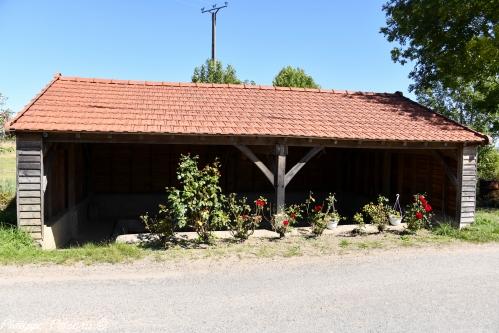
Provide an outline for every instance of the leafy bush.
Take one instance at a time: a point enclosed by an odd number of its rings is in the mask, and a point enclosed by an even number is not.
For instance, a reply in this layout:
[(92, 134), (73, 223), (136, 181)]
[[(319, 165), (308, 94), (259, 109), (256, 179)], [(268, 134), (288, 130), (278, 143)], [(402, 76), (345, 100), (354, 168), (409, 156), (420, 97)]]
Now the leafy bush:
[(238, 199), (236, 193), (231, 193), (227, 199), (227, 211), (229, 220), (228, 224), (231, 232), (234, 237), (241, 240), (245, 240), (249, 238), (249, 236), (253, 234), (255, 229), (260, 225), (264, 209), (267, 203), (265, 198), (261, 197), (254, 202), (254, 211), (252, 211), (251, 207), (247, 202), (247, 198), (245, 197)]
[(366, 227), (363, 215), (359, 212), (358, 212), (353, 215), (353, 220), (358, 226), (354, 229), (354, 233), (359, 234), (365, 234), (366, 232)]
[(365, 213), (369, 218), (372, 224), (373, 224), (377, 227), (379, 232), (385, 231), (388, 225), (389, 221), (389, 216), (391, 209), (388, 205), (388, 199), (383, 196), (378, 196), (376, 203), (371, 202), (366, 205), (362, 208), (363, 213)]
[(485, 180), (499, 180), (499, 150), (494, 147), (495, 146), (490, 145), (490, 146), (482, 147), (479, 149), (478, 164), (478, 178)]
[(423, 228), (431, 228), (432, 208), (428, 202), (426, 197), (422, 194), (415, 194), (414, 197), (414, 202), (407, 207), (406, 212), (404, 219), (407, 224), (407, 228), (411, 231), (415, 232)]
[(211, 239), (211, 233), (214, 229), (226, 226), (228, 221), (228, 216), (224, 209), (226, 198), (223, 194), (219, 185), (220, 171), (219, 173), (220, 163), (216, 160), (201, 169), (198, 166), (199, 156), (182, 155), (179, 164), (177, 171), (177, 178), (180, 183), (180, 188), (171, 187), (167, 189), (167, 204), (160, 207), (160, 211), (164, 217), (155, 221), (145, 216), (145, 221), (148, 221), (150, 230), (155, 230), (162, 232), (163, 236), (167, 236), (177, 228), (189, 227), (195, 230), (198, 234), (200, 240), (208, 243)]
[(169, 241), (173, 239), (177, 226), (170, 213), (170, 212), (165, 205), (159, 204), (159, 214), (151, 218), (148, 213), (140, 217), (145, 225), (147, 230), (152, 233), (160, 236), (161, 241), (165, 244)]

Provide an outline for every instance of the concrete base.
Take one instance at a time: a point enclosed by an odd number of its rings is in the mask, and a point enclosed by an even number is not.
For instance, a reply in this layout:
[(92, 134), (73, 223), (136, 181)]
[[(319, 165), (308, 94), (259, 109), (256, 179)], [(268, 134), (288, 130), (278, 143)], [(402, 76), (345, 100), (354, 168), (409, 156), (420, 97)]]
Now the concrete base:
[[(116, 238), (116, 242), (119, 243), (136, 244), (156, 240), (158, 240), (158, 237), (149, 233), (141, 233), (139, 234), (131, 234), (121, 235)], [(358, 225), (341, 225), (332, 230), (326, 229), (322, 235), (334, 235), (338, 236), (350, 234)], [(279, 234), (271, 230), (259, 229), (258, 228), (250, 238), (255, 238), (270, 239), (279, 238)], [(292, 230), (286, 236), (304, 236), (311, 235), (311, 227), (298, 227), (290, 229)], [(180, 232), (175, 234), (179, 239), (194, 240), (198, 236), (196, 232)], [(229, 239), (233, 237), (230, 231), (214, 231), (213, 234), (215, 238), (222, 239)], [(406, 228), (406, 224), (403, 223), (397, 226), (388, 226), (386, 230), (393, 231), (402, 231)], [(366, 225), (366, 233), (377, 233), (377, 228), (371, 225)]]
[(82, 202), (61, 215), (52, 220), (49, 225), (43, 225), (43, 240), (41, 244), (42, 248), (47, 250), (61, 248), (77, 236), (80, 223), (85, 219), (85, 213), (87, 205), (87, 202)]

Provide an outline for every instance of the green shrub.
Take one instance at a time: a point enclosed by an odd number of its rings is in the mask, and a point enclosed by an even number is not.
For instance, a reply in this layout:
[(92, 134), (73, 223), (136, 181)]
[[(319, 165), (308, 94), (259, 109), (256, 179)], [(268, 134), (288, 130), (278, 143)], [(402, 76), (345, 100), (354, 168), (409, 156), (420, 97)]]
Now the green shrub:
[(431, 228), (432, 211), (432, 207), (428, 202), (426, 196), (423, 194), (415, 194), (413, 203), (409, 205), (406, 209), (406, 213), (403, 220), (407, 223), (407, 227), (410, 231), (415, 232), (423, 228)]
[(260, 224), (262, 220), (263, 211), (267, 203), (266, 199), (261, 197), (254, 202), (254, 211), (247, 202), (247, 198), (245, 197), (239, 199), (235, 193), (231, 193), (227, 198), (227, 212), (229, 219), (228, 224), (231, 232), (234, 237), (241, 240), (247, 240), (249, 237)]
[[(177, 171), (177, 178), (180, 183), (179, 188), (172, 187), (167, 189), (167, 203), (159, 208), (163, 217), (155, 221), (145, 216), (145, 220), (149, 222), (149, 229), (158, 231), (165, 230), (162, 235), (166, 236), (177, 228), (189, 227), (193, 229), (198, 233), (199, 239), (203, 242), (210, 242), (213, 229), (226, 227), (228, 220), (228, 216), (224, 209), (226, 198), (223, 194), (219, 185), (220, 171), (219, 172), (220, 164), (216, 159), (213, 163), (207, 165), (200, 169), (198, 165), (199, 156), (182, 155), (179, 164)], [(154, 226), (158, 221), (160, 225)]]
[(478, 161), (478, 178), (485, 180), (499, 180), (499, 150), (491, 145), (489, 146), (479, 148)]
[(372, 223), (377, 227), (379, 232), (383, 232), (387, 227), (389, 223), (389, 214), (391, 209), (388, 205), (388, 199), (383, 196), (378, 196), (376, 203), (371, 202), (366, 205), (362, 208), (363, 213), (367, 215)]

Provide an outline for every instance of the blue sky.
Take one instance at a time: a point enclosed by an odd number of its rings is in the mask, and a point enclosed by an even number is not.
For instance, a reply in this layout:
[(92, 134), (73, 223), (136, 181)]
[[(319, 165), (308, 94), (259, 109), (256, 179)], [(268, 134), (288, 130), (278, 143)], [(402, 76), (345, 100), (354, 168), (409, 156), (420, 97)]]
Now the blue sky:
[[(215, 3), (207, 0), (151, 0), (147, 1), (81, 0), (47, 1), (30, 0), (0, 0), (0, 33), (1, 37), (0, 92), (8, 97), (7, 105), (17, 112), (58, 72), (68, 76), (75, 76), (141, 80), (176, 81), (189, 81), (194, 67), (202, 63), (210, 56), (211, 34), (210, 15), (200, 13), (200, 8)], [(390, 92), (399, 90), (412, 97), (407, 91), (410, 81), (407, 77), (410, 67), (392, 63), (390, 56), (391, 46), (378, 31), (386, 20), (381, 8), (384, 1), (369, 0), (345, 1), (287, 1), (231, 0), (227, 9), (220, 11), (217, 22), (217, 58), (226, 64), (231, 64), (236, 68), (239, 78), (253, 80), (258, 84), (270, 85), (275, 74), (285, 65), (302, 66), (323, 88)]]

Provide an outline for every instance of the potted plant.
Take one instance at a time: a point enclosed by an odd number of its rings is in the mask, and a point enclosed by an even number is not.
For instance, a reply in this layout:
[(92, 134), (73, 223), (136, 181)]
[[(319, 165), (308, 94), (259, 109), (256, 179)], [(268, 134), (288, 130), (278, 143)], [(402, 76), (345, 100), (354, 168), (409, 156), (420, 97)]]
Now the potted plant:
[(400, 224), (402, 220), (402, 216), (399, 211), (392, 209), (390, 209), (389, 212), (389, 221), (392, 226), (395, 226), (400, 225)]
[(315, 235), (321, 235), (325, 229), (335, 229), (341, 219), (341, 217), (335, 209), (334, 204), (336, 201), (334, 194), (329, 194), (325, 201), (325, 204), (316, 204), (316, 200), (313, 196), (312, 192), (310, 192), (309, 197), (305, 202), (308, 221), (311, 226), (311, 232)]

